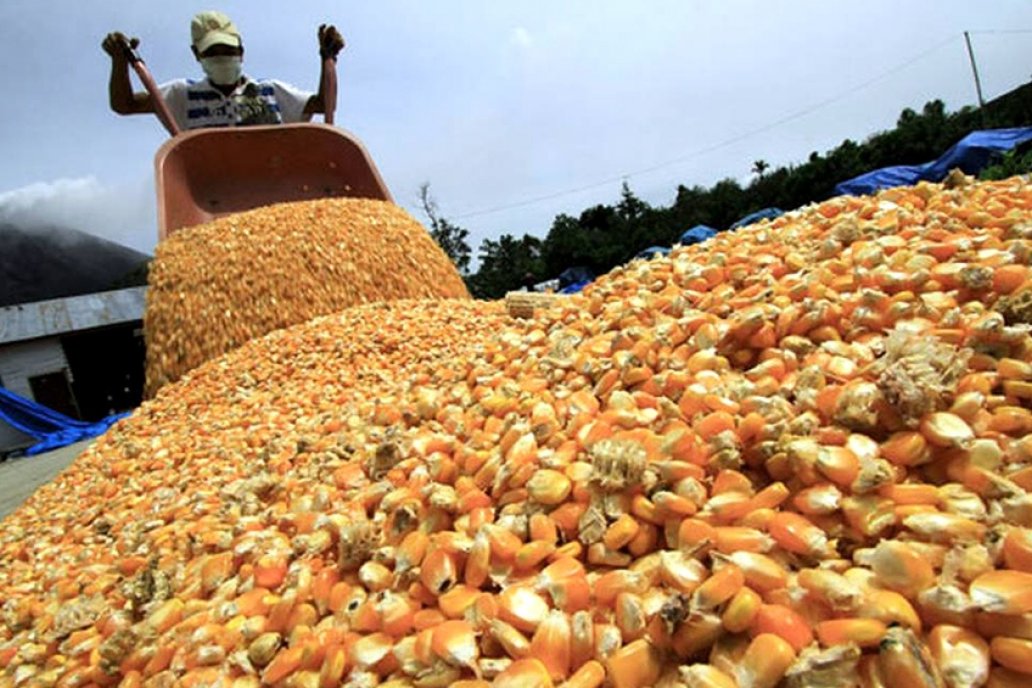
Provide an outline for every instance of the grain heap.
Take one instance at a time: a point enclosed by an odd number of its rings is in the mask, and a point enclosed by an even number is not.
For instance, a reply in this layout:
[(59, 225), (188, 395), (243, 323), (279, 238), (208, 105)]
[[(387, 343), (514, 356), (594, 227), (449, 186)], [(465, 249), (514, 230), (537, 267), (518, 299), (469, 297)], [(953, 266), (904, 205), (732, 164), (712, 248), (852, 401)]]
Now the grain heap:
[(977, 184), (961, 179), (946, 187), (924, 184), (865, 198), (841, 198), (613, 272), (568, 303), (526, 320), (508, 320), (497, 305), (454, 302), (364, 307), (273, 334), (203, 366), (112, 429), (91, 451), (4, 522), (0, 543), (0, 688), (12, 686), (339, 686), (672, 686), (734, 688), (825, 686), (1023, 686), (1032, 674), (1032, 343), (1028, 335), (1032, 300), (1032, 189), (1023, 179)]
[(178, 231), (158, 246), (150, 272), (145, 318), (147, 349), (146, 396), (153, 396), (159, 388), (201, 364), (266, 333), (356, 305), (383, 300), (423, 298), (468, 298), (468, 292), (452, 263), (417, 221), (397, 205), (376, 200), (347, 198), (285, 203), (224, 217), (207, 224)]

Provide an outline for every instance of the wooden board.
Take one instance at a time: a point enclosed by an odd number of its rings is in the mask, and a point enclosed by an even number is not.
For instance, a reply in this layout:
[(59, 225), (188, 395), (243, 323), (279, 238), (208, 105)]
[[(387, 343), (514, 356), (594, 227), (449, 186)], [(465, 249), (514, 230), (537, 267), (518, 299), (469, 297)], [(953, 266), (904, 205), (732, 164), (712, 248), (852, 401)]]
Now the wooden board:
[(505, 298), (507, 310), (510, 316), (520, 318), (530, 318), (534, 317), (536, 309), (548, 309), (571, 299), (568, 295), (531, 292), (508, 292)]

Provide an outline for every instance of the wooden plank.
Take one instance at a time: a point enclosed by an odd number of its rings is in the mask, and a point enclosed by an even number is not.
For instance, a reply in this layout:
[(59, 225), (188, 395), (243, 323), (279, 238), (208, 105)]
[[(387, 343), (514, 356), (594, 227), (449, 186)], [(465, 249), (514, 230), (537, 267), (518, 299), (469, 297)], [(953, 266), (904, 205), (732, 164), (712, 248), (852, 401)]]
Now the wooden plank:
[(505, 298), (507, 310), (510, 316), (520, 318), (533, 318), (537, 309), (546, 309), (561, 305), (571, 300), (568, 295), (531, 292), (508, 292)]

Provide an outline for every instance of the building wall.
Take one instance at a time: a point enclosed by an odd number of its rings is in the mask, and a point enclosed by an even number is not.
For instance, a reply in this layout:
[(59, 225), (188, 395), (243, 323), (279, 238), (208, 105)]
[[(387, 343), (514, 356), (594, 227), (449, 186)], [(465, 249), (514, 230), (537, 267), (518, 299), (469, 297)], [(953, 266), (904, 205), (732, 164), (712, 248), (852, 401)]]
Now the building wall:
[(0, 458), (2, 458), (6, 453), (32, 445), (36, 442), (32, 437), (17, 430), (0, 419)]
[(28, 378), (44, 374), (65, 371), (70, 383), (72, 379), (69, 366), (59, 339), (55, 337), (0, 345), (0, 378), (3, 382), (3, 386), (12, 392), (29, 399), (34, 399)]
[[(0, 385), (20, 396), (30, 399), (34, 397), (28, 378), (49, 373), (64, 373), (70, 380), (71, 374), (63, 349), (58, 338), (57, 337), (0, 345)], [(0, 420), (0, 456), (15, 449), (21, 449), (36, 442), (33, 438)]]

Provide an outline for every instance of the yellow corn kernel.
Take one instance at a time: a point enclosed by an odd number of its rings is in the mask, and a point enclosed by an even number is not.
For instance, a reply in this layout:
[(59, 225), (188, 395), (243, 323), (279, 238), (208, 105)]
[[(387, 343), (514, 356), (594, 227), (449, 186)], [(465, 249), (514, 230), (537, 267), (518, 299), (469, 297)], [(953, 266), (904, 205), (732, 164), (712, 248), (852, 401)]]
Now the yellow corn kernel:
[(966, 447), (973, 441), (975, 437), (970, 425), (957, 415), (947, 412), (937, 412), (928, 415), (921, 421), (921, 433), (931, 444), (942, 447)]
[(722, 613), (720, 619), (723, 626), (729, 633), (740, 633), (749, 628), (762, 603), (760, 595), (748, 587), (741, 587), (733, 596)]
[(517, 569), (522, 570), (532, 569), (538, 566), (556, 552), (556, 547), (555, 543), (548, 541), (541, 540), (525, 543), (519, 548), (514, 559), (514, 564)]
[(782, 679), (797, 655), (790, 644), (778, 636), (771, 633), (762, 633), (753, 639), (736, 670), (736, 680), (739, 688), (774, 688)]
[(796, 493), (792, 501), (793, 506), (801, 513), (811, 516), (832, 514), (840, 509), (843, 495), (840, 489), (832, 483), (823, 483), (808, 487)]
[(675, 652), (682, 656), (690, 656), (709, 647), (721, 636), (724, 631), (721, 618), (711, 613), (700, 612), (691, 614), (676, 630), (671, 639), (671, 644)]
[(1006, 396), (1018, 400), (1027, 400), (1032, 399), (1032, 381), (1024, 380), (1005, 380), (1003, 383), (1003, 391)]
[(935, 578), (935, 573), (930, 564), (915, 551), (911, 545), (902, 542), (889, 540), (880, 542), (871, 556), (871, 567), (880, 583), (907, 596), (914, 596), (922, 590), (931, 586)]
[(873, 647), (878, 645), (886, 634), (887, 628), (886, 624), (876, 619), (868, 618), (844, 618), (828, 620), (818, 623), (815, 628), (816, 635), (821, 644), (825, 646), (843, 645), (851, 643), (861, 647)]
[(603, 544), (609, 549), (614, 550), (618, 550), (629, 544), (637, 535), (640, 530), (640, 525), (636, 519), (629, 514), (622, 514), (619, 518), (610, 525), (603, 536)]
[(619, 649), (610, 656), (606, 662), (608, 678), (615, 688), (643, 688), (654, 684), (661, 674), (662, 670), (662, 656), (656, 648), (646, 640), (639, 639)]
[(745, 579), (740, 569), (733, 565), (726, 565), (714, 573), (701, 584), (694, 592), (692, 596), (692, 607), (703, 610), (712, 610), (719, 606), (736, 595), (743, 587)]
[(774, 545), (774, 540), (766, 533), (753, 527), (731, 526), (719, 526), (714, 529), (714, 544), (718, 552), (726, 554), (731, 554), (737, 551), (746, 551), (763, 553), (771, 550)]
[(1017, 359), (1005, 357), (999, 360), (997, 364), (997, 374), (1001, 379), (1008, 380), (1032, 380), (1032, 363)]
[(796, 580), (801, 587), (836, 611), (848, 612), (857, 609), (864, 600), (864, 591), (858, 586), (843, 575), (833, 571), (824, 569), (807, 568), (799, 572)]
[(922, 632), (922, 623), (920, 617), (912, 604), (902, 595), (894, 591), (873, 589), (866, 593), (862, 603), (856, 607), (856, 615), (865, 618), (877, 619), (888, 625), (896, 624), (907, 627), (916, 632)]
[(942, 686), (942, 681), (938, 669), (927, 647), (908, 629), (896, 627), (889, 629), (879, 647), (878, 660), (880, 673), (890, 685), (902, 688), (914, 688), (930, 686)]
[(566, 475), (558, 471), (549, 469), (538, 469), (526, 484), (526, 488), (530, 498), (542, 504), (555, 505), (562, 503), (572, 491), (572, 482)]
[(553, 684), (547, 668), (541, 660), (534, 658), (524, 658), (514, 662), (494, 678), (492, 685), (497, 688), (524, 688), (531, 686), (545, 688), (551, 688)]
[(544, 663), (553, 680), (562, 680), (569, 676), (571, 668), (572, 631), (569, 616), (562, 611), (552, 610), (535, 631), (532, 639), (530, 648), (531, 656), (538, 658)]
[(562, 684), (562, 688), (598, 688), (603, 684), (606, 675), (605, 668), (601, 663), (595, 660), (590, 660), (580, 665), (581, 666), (567, 681)]
[(928, 635), (928, 645), (939, 671), (947, 685), (970, 686), (983, 686), (989, 677), (990, 665), (990, 648), (987, 642), (971, 630), (956, 626), (946, 625), (936, 625)]
[(679, 675), (682, 682), (689, 688), (737, 688), (737, 683), (733, 678), (722, 671), (708, 664), (693, 664), (682, 668)]
[(910, 514), (902, 519), (902, 524), (923, 539), (941, 543), (976, 542), (982, 541), (985, 536), (987, 529), (985, 525), (966, 517), (955, 514), (932, 512)]
[(826, 557), (831, 555), (832, 547), (825, 532), (816, 526), (804, 516), (790, 512), (778, 512), (768, 526), (768, 532), (781, 547), (790, 552), (815, 557)]
[(969, 590), (972, 602), (982, 610), (1007, 614), (1024, 614), (1032, 611), (1032, 573), (1003, 570), (998, 570), (985, 573), (972, 581)]
[(1032, 640), (1002, 636), (996, 636), (990, 643), (990, 652), (994, 661), (1011, 670), (1027, 675), (1032, 674)]
[(783, 566), (773, 559), (763, 554), (750, 552), (735, 552), (727, 557), (728, 561), (741, 569), (745, 578), (746, 585), (759, 591), (764, 592), (784, 587), (788, 581), (788, 572)]
[(986, 688), (1025, 688), (1028, 684), (1028, 675), (1023, 673), (1014, 671), (1000, 666), (995, 666), (990, 670), (989, 679), (985, 684)]

